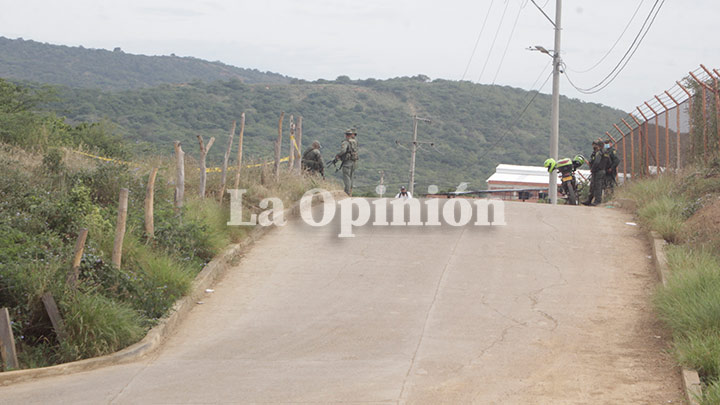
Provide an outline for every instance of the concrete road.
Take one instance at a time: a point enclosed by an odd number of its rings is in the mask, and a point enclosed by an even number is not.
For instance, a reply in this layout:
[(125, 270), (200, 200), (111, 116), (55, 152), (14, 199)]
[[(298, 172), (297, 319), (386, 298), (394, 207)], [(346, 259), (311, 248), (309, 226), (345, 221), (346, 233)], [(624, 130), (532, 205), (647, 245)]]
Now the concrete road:
[(640, 229), (624, 224), (632, 218), (616, 209), (507, 203), (505, 227), (427, 228), (363, 227), (355, 238), (339, 240), (335, 227), (311, 228), (297, 221), (275, 230), (255, 245), (189, 316), (159, 352), (142, 361), (66, 376), (48, 378), (0, 388), (0, 403), (136, 403), (358, 403), (651, 404), (682, 403), (679, 373), (665, 353), (668, 337), (651, 312), (650, 295), (658, 282)]

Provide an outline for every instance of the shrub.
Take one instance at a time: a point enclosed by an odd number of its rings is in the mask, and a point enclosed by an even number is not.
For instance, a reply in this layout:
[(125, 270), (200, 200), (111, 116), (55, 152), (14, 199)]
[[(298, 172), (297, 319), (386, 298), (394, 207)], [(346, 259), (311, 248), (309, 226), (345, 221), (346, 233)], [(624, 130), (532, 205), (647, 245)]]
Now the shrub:
[(143, 317), (136, 312), (129, 304), (119, 302), (108, 298), (100, 294), (90, 292), (71, 295), (62, 303), (62, 308), (65, 315), (65, 323), (68, 337), (61, 345), (62, 360), (69, 361), (107, 354), (121, 349), (139, 340), (145, 331)]

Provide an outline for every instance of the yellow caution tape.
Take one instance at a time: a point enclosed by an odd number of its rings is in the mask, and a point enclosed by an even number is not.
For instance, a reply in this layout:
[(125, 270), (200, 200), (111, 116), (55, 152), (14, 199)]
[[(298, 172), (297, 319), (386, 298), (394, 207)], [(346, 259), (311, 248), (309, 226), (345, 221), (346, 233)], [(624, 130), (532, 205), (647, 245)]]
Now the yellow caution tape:
[(290, 138), (294, 146), (298, 153), (298, 155), (302, 155), (296, 142), (294, 135), (291, 135)]

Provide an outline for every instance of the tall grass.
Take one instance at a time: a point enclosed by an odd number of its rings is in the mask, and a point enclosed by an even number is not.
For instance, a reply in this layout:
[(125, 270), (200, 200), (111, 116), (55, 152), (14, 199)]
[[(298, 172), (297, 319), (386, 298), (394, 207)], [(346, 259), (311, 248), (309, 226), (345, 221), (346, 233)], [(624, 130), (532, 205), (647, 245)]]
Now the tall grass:
[(637, 204), (637, 214), (644, 225), (659, 232), (665, 239), (671, 242), (666, 251), (670, 273), (666, 287), (659, 287), (654, 296), (654, 302), (660, 317), (673, 331), (673, 352), (679, 364), (698, 371), (705, 386), (701, 402), (705, 404), (720, 404), (720, 254), (707, 240), (700, 243), (689, 243), (686, 221), (712, 197), (720, 192), (720, 178), (712, 167), (695, 167), (687, 169), (683, 176), (668, 174), (651, 178), (636, 180), (622, 187), (619, 196), (634, 200)]
[(681, 179), (671, 174), (665, 174), (653, 178), (637, 180), (622, 186), (618, 192), (618, 197), (634, 200), (637, 205), (637, 213), (642, 223), (652, 229), (660, 233), (664, 239), (673, 242), (677, 241), (682, 230), (683, 223), (685, 219), (684, 212), (689, 203), (687, 196), (679, 191)]
[(667, 250), (668, 265), (671, 271), (667, 286), (659, 290), (654, 298), (660, 312), (661, 317), (672, 329), (676, 336), (683, 337), (695, 337), (699, 334), (716, 334), (720, 336), (720, 262), (710, 251), (683, 246), (670, 245)]
[(139, 340), (142, 336), (145, 330), (142, 325), (142, 316), (128, 304), (121, 303), (99, 294), (90, 292), (69, 295), (63, 302), (65, 317), (65, 323), (68, 335), (67, 339), (61, 343), (62, 360), (69, 361), (111, 353), (127, 346)]

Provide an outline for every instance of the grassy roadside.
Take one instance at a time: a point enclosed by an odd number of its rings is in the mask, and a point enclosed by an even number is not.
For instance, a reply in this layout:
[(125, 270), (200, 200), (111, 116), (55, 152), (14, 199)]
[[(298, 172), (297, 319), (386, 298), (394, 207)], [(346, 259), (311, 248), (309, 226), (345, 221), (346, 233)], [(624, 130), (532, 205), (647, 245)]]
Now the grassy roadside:
[(618, 190), (618, 197), (633, 199), (637, 205), (637, 215), (643, 225), (658, 232), (670, 243), (667, 252), (668, 264), (671, 272), (667, 287), (659, 287), (654, 297), (655, 305), (661, 318), (673, 331), (673, 353), (679, 364), (698, 370), (704, 385), (702, 404), (720, 404), (720, 162), (716, 161), (706, 166), (686, 169), (681, 175), (669, 174), (635, 181)]
[[(174, 209), (173, 159), (149, 158), (138, 167), (95, 161), (61, 148), (50, 148), (36, 152), (0, 143), (0, 239), (0, 306), (9, 308), (21, 368), (39, 367), (111, 353), (138, 341), (188, 289), (195, 275), (217, 254), (229, 244), (244, 239), (250, 227), (228, 227), (229, 209), (227, 200), (220, 204), (214, 196), (220, 188), (220, 174), (208, 175), (208, 198), (200, 199), (197, 195), (199, 176), (198, 164), (188, 158), (186, 165), (186, 205), (180, 213)], [(315, 179), (283, 173), (279, 182), (272, 181), (267, 168), (241, 171), (240, 187), (248, 190), (244, 197), (244, 215), (259, 211), (259, 201), (268, 196), (278, 197), (288, 206), (299, 199), (307, 189), (318, 187), (334, 189), (335, 185)], [(122, 268), (113, 267), (110, 259), (114, 237), (119, 189), (125, 187), (130, 190), (127, 230), (124, 241)], [(143, 211), (146, 185), (151, 165), (160, 167), (155, 190), (155, 238), (150, 240), (144, 232)], [(76, 292), (68, 288), (65, 282), (77, 233), (80, 228), (88, 228), (89, 232), (81, 266), (79, 287)], [(40, 299), (44, 292), (53, 293), (66, 324), (67, 338), (61, 342), (56, 337)], [(234, 185), (234, 174), (228, 182)]]

